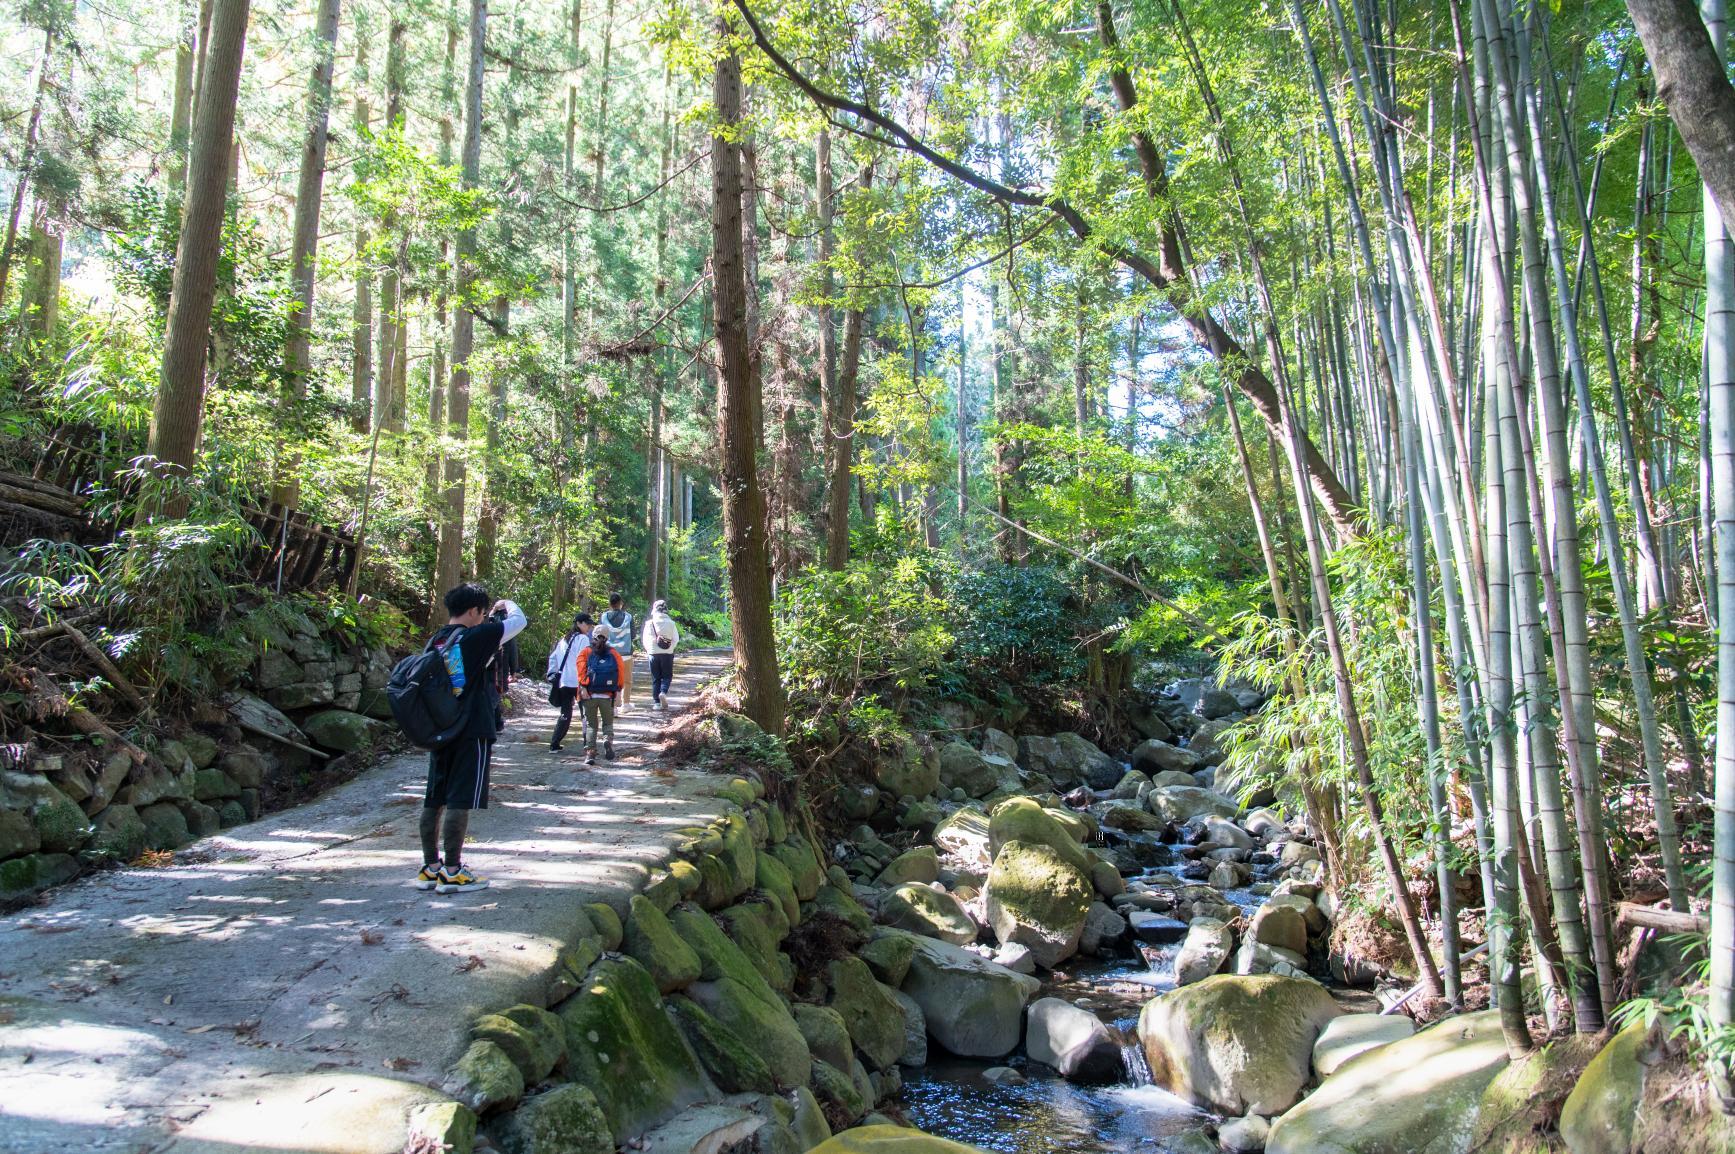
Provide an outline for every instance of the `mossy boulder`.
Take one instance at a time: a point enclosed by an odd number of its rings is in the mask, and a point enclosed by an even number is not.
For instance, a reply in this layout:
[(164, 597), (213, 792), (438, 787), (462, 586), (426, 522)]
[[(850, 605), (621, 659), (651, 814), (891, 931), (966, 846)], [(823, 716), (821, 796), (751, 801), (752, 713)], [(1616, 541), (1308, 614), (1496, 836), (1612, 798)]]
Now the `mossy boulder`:
[(53, 785), (43, 782), (34, 792), (29, 811), (29, 818), (37, 833), (40, 850), (51, 853), (72, 853), (83, 847), (92, 835), (92, 827), (81, 808)]
[(471, 1154), (476, 1134), (477, 1119), (474, 1111), (455, 1101), (425, 1102), (409, 1111), (405, 1148), (411, 1150), (430, 1149), (453, 1154)]
[(1229, 1115), (1280, 1113), (1294, 1105), (1309, 1077), (1313, 1047), (1325, 1025), (1343, 1012), (1320, 984), (1303, 979), (1266, 975), (1256, 976), (1218, 975), (1151, 999), (1142, 1011), (1137, 1029), (1155, 1082), (1197, 1106)]
[(807, 1083), (809, 1052), (789, 1009), (744, 952), (725, 935), (710, 916), (688, 905), (675, 909), (670, 922), (701, 960), (701, 980), (688, 988), (688, 995), (738, 1036), (750, 1040), (767, 1063), (780, 1086), (790, 1087)]
[(1356, 1013), (1343, 1015), (1328, 1022), (1314, 1045), (1312, 1058), (1315, 1075), (1323, 1080), (1353, 1058), (1372, 1049), (1413, 1036), (1415, 1029), (1413, 1020), (1401, 1014)]
[(753, 888), (757, 880), (757, 848), (745, 817), (739, 813), (730, 813), (723, 819), (722, 848), (717, 855), (728, 873), (727, 901), (736, 900)]
[(1558, 1124), (1561, 1135), (1572, 1154), (1628, 1154), (1632, 1147), (1636, 1118), (1644, 1091), (1647, 1052), (1651, 1047), (1646, 1026), (1636, 1021), (1613, 1036), (1589, 1061), (1563, 1104)]
[(771, 846), (767, 853), (785, 867), (799, 900), (805, 902), (813, 900), (825, 880), (825, 873), (810, 844), (803, 838), (796, 836)]
[(342, 753), (356, 752), (367, 748), (389, 730), (385, 724), (363, 714), (340, 709), (330, 709), (311, 715), (302, 722), (302, 729), (316, 745)]
[[(1602, 1047), (1597, 1035), (1571, 1034), (1537, 1047), (1518, 1060), (1509, 1062), (1484, 1089), (1476, 1111), (1475, 1127), (1468, 1148), (1481, 1154), (1558, 1154), (1566, 1148), (1555, 1132), (1564, 1104), (1586, 1066)], [(1618, 1130), (1599, 1131), (1599, 1135), (1617, 1136)], [(1626, 1147), (1619, 1147), (1621, 1154), (1627, 1154)]]
[(904, 1048), (904, 1011), (891, 990), (880, 984), (864, 961), (856, 957), (848, 957), (832, 962), (828, 968), (829, 1005), (841, 1015), (852, 1040), (873, 1068), (885, 1069), (896, 1063)]
[(442, 1090), (480, 1115), (515, 1102), (523, 1096), (525, 1088), (524, 1078), (518, 1067), (502, 1048), (490, 1040), (480, 1039), (472, 1043), (449, 1072)]
[(564, 1025), (568, 1068), (572, 1080), (591, 1090), (616, 1140), (629, 1142), (691, 1104), (708, 1098), (708, 1090), (697, 1060), (661, 1004), (654, 980), (641, 965), (629, 958), (605, 959), (592, 968), (582, 988), (562, 1004), (558, 1012)]
[(757, 995), (752, 987), (728, 977), (713, 981), (701, 981), (688, 988), (688, 995), (720, 1022), (742, 1038), (751, 1039), (779, 1086), (786, 1088), (804, 1084), (810, 1075), (810, 1053), (787, 1005), (774, 995), (768, 1000)]
[(582, 1085), (566, 1084), (527, 1099), (493, 1128), (496, 1139), (504, 1154), (614, 1154), (616, 1145), (605, 1115), (596, 1097)]
[(936, 881), (939, 876), (939, 861), (934, 847), (925, 845), (904, 852), (887, 864), (877, 878), (875, 884), (884, 887), (896, 886), (907, 882), (928, 883)]
[(939, 783), (949, 790), (960, 789), (969, 797), (983, 797), (998, 787), (998, 775), (995, 769), (979, 751), (960, 741), (951, 741), (941, 747), (938, 755)]
[(902, 989), (921, 1009), (932, 1037), (951, 1053), (967, 1057), (1000, 1057), (1010, 1052), (1020, 1043), (1026, 1002), (1041, 988), (1037, 979), (1014, 972), (956, 946), (931, 939), (912, 939), (915, 949)]
[(871, 932), (873, 921), (866, 911), (849, 891), (841, 886), (828, 882), (819, 889), (811, 903), (803, 906), (803, 921), (812, 913), (827, 914), (840, 919), (864, 936)]
[(1020, 944), (1029, 949), (1039, 965), (1051, 969), (1076, 953), (1095, 892), (1086, 872), (1047, 845), (1013, 840), (1001, 846), (985, 884), (986, 910), (990, 926), (1002, 944)]
[(918, 883), (913, 882), (898, 886), (881, 897), (878, 917), (885, 924), (894, 928), (959, 945), (970, 944), (978, 935), (978, 927), (959, 900), (951, 893)]
[(1239, 810), (1238, 804), (1232, 799), (1203, 787), (1178, 785), (1154, 788), (1147, 797), (1147, 803), (1152, 812), (1163, 821), (1178, 824), (1206, 815), (1214, 815), (1226, 818), (1234, 818)]
[(88, 856), (101, 860), (131, 861), (146, 849), (147, 830), (136, 809), (131, 806), (118, 803), (107, 807), (93, 817), (94, 833), (85, 851)]
[(882, 1124), (857, 1127), (842, 1132), (810, 1150), (807, 1154), (984, 1154), (982, 1148), (958, 1143), (906, 1127)]
[(507, 1055), (519, 1070), (526, 1086), (534, 1086), (546, 1078), (564, 1055), (565, 1043), (564, 1028), (558, 1016), (548, 1010), (522, 1003), (496, 1014), (482, 1015), (472, 1026), (472, 1038), (491, 1042)]
[(756, 1049), (694, 1002), (683, 996), (669, 998), (667, 1005), (682, 1032), (716, 1085), (725, 1093), (775, 1093), (777, 1086), (769, 1067)]
[(715, 919), (725, 932), (740, 948), (773, 988), (786, 994), (793, 988), (794, 975), (792, 963), (780, 950), (781, 943), (788, 936), (789, 924), (780, 906), (768, 897), (749, 900), (716, 912)]
[(1006, 844), (1013, 841), (1048, 847), (1069, 865), (1088, 877), (1093, 862), (1078, 839), (1054, 815), (1031, 798), (1015, 796), (995, 808), (988, 822), (988, 848), (991, 859), (997, 859)]
[(846, 1068), (852, 1055), (853, 1041), (842, 1016), (835, 1008), (799, 1003), (792, 1007), (797, 1022), (813, 1058), (839, 1068)]
[(33, 853), (0, 862), (0, 894), (9, 897), (33, 892), (73, 880), (80, 871), (78, 860), (67, 854)]
[(858, 954), (878, 979), (893, 989), (900, 987), (908, 971), (915, 946), (904, 933), (880, 931), (875, 938), (860, 949)]
[(650, 973), (660, 993), (668, 994), (683, 989), (700, 976), (700, 964), (697, 955), (674, 931), (665, 915), (646, 897), (636, 894), (630, 900), (628, 916), (625, 922), (623, 944), (625, 953), (637, 961)]
[(216, 833), (222, 829), (222, 817), (217, 809), (203, 803), (194, 801), (181, 801), (179, 805), (186, 820), (190, 835), (193, 840), (198, 840)]
[(813, 1062), (811, 1085), (814, 1093), (822, 1105), (827, 1107), (834, 1117), (840, 1117), (851, 1124), (864, 1116), (872, 1104), (870, 1095), (864, 1094), (850, 1074), (820, 1059)]
[(796, 892), (793, 880), (786, 866), (774, 856), (762, 850), (757, 852), (757, 887), (780, 906), (788, 923), (792, 926), (798, 923), (800, 918), (800, 900)]
[(911, 738), (905, 738), (894, 745), (881, 751), (873, 766), (873, 775), (878, 787), (894, 798), (903, 797), (923, 798), (932, 794), (938, 789), (941, 778), (940, 759)]
[(620, 950), (624, 939), (624, 928), (619, 912), (602, 902), (594, 902), (586, 905), (583, 910), (590, 920), (598, 935), (602, 949), (606, 952), (614, 952)]
[[(1480, 1101), (1486, 1088), (1509, 1062), (1497, 1010), (1447, 1018), (1409, 1038), (1371, 1050), (1347, 1062), (1304, 1101), (1277, 1120), (1267, 1139), (1267, 1154), (1469, 1154)], [(1296, 981), (1270, 978), (1215, 979), (1192, 989), (1227, 980), (1252, 981)]]
[(192, 840), (191, 833), (185, 816), (173, 802), (158, 802), (138, 811), (146, 831), (145, 844), (148, 849), (159, 851), (171, 851), (179, 848)]

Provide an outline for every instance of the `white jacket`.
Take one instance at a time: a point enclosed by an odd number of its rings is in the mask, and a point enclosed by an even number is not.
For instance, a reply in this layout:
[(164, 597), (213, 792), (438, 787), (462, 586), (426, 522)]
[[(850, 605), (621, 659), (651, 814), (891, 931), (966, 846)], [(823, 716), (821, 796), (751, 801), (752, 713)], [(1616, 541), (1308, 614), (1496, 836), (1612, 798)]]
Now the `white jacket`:
[[(679, 630), (674, 620), (666, 613), (655, 613), (644, 622), (641, 632), (641, 646), (645, 652), (653, 656), (661, 654), (673, 654), (679, 642)], [(656, 637), (659, 632), (672, 643), (667, 649), (661, 648), (657, 645)]]
[(570, 646), (566, 637), (560, 639), (550, 654), (544, 680), (553, 677), (558, 669), (561, 678), (560, 685), (566, 688), (574, 688), (578, 686), (577, 663), (579, 658), (589, 646), (588, 634), (578, 634)]

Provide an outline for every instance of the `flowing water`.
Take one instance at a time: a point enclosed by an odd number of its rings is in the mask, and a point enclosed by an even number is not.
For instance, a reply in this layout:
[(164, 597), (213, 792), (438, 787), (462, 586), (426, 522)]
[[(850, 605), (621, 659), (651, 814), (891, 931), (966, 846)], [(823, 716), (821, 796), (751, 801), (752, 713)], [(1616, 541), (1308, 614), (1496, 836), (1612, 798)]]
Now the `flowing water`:
[(903, 1098), (910, 1122), (930, 1133), (1004, 1154), (1110, 1154), (1132, 1150), (1163, 1152), (1173, 1149), (1172, 1140), (1206, 1122), (1207, 1116), (1161, 1088), (1148, 1084), (1093, 1087), (1070, 1084), (1036, 1062), (1021, 1062), (1022, 1084), (996, 1084), (981, 1076), (989, 1064), (935, 1055), (926, 1068), (905, 1080)]
[[(1146, 1000), (1174, 988), (1174, 961), (1180, 945), (1171, 944), (1076, 966), (1066, 982), (1050, 982), (1040, 996), (1058, 996), (1091, 1009), (1121, 1034), (1124, 1080), (1118, 1085), (1095, 1087), (1070, 1084), (1045, 1066), (1018, 1055), (1000, 1062), (951, 1058), (931, 1048), (929, 1065), (905, 1078), (903, 1101), (910, 1122), (927, 1132), (1001, 1154), (1121, 1154), (1129, 1150), (1162, 1154), (1181, 1149), (1181, 1137), (1216, 1119), (1154, 1084), (1136, 1032), (1138, 1011)], [(1224, 899), (1250, 918), (1266, 897), (1245, 887), (1222, 892)], [(1007, 1064), (1023, 1076), (1023, 1082), (991, 1081), (983, 1072)], [(1140, 880), (1155, 880), (1169, 870), (1151, 869)], [(1257, 867), (1255, 878), (1269, 876), (1269, 867)]]

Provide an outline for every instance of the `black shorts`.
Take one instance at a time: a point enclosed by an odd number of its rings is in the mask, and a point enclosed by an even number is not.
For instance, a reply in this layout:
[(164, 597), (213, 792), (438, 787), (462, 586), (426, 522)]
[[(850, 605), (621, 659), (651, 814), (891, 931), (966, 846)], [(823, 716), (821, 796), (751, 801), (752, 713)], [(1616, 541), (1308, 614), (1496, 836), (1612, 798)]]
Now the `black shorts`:
[(444, 748), (431, 752), (424, 806), (432, 808), (443, 807), (460, 810), (486, 809), (488, 805), (489, 778), (493, 741), (479, 738), (460, 738)]

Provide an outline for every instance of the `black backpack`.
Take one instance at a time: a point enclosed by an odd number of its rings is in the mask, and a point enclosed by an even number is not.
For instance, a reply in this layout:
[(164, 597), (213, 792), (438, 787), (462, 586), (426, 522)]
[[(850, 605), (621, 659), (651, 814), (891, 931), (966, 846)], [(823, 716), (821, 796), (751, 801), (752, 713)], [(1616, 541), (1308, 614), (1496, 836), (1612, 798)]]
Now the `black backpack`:
[(457, 738), (468, 720), (470, 702), (468, 694), (455, 694), (443, 651), (446, 646), (460, 644), (463, 630), (448, 635), (444, 646), (438, 633), (423, 651), (404, 657), (394, 668), (386, 687), (386, 693), (394, 718), (409, 741), (420, 748), (432, 751), (442, 748)]
[(607, 645), (600, 649), (593, 647), (587, 657), (589, 679), (586, 690), (593, 695), (612, 694), (619, 690), (619, 670), (615, 654)]

